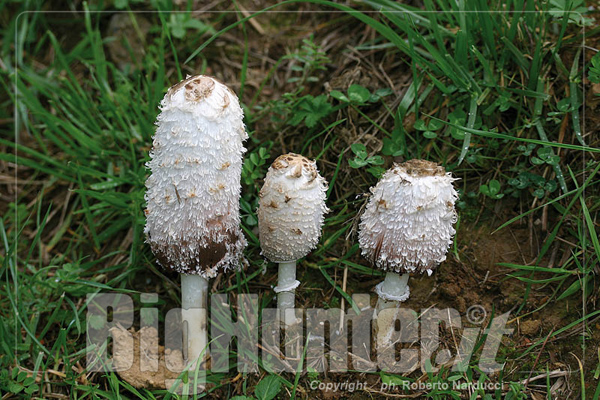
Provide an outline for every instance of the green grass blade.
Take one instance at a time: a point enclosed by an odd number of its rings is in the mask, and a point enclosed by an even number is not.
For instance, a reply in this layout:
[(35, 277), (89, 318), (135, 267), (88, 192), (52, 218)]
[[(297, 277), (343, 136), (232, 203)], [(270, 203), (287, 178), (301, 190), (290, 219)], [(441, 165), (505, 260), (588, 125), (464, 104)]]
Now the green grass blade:
[(477, 96), (472, 96), (470, 103), (468, 116), (467, 123), (467, 128), (464, 133), (464, 137), (460, 155), (458, 161), (458, 165), (460, 165), (464, 159), (468, 152), (470, 145), (471, 137), (471, 133), (467, 129), (473, 129), (476, 120), (477, 112)]

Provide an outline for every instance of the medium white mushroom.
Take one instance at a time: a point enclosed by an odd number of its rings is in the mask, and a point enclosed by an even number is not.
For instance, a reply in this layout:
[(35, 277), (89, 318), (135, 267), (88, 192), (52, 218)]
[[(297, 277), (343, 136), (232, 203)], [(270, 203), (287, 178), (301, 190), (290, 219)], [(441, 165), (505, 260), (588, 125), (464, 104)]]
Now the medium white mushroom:
[(387, 272), (385, 280), (376, 286), (376, 292), (380, 298), (378, 309), (393, 307), (409, 298), (410, 291), (408, 285), (409, 274), (415, 272), (430, 274), (445, 258), (455, 232), (453, 225), (457, 218), (454, 205), (458, 196), (452, 184), (455, 179), (440, 166), (435, 163), (423, 160), (411, 160), (400, 164), (396, 164), (384, 174), (375, 187), (371, 189), (372, 195), (362, 216), (359, 230), (359, 242), (363, 255), (375, 266)]
[(245, 150), (243, 143), (247, 136), (243, 122), (243, 113), (236, 95), (227, 87), (213, 78), (200, 75), (189, 77), (171, 87), (161, 102), (150, 160), (146, 165), (152, 172), (146, 182), (147, 191), (145, 197), (147, 203), (145, 232), (153, 253), (164, 268), (175, 270), (181, 274), (182, 306), (182, 320), (188, 323), (186, 332), (194, 333), (184, 337), (188, 362), (195, 362), (207, 346), (206, 320), (208, 279), (216, 276), (219, 272), (238, 267), (246, 241), (240, 229), (239, 206), (242, 157)]
[(305, 256), (318, 244), (324, 219), (324, 215), (328, 210), (325, 203), (327, 187), (327, 182), (319, 175), (315, 162), (296, 154), (290, 153), (276, 158), (267, 172), (263, 186), (259, 194), (259, 206), (258, 210), (259, 232), (262, 254), (271, 261), (279, 264), (278, 283), (274, 290), (277, 294), (279, 311), (286, 325), (290, 325), (296, 320), (292, 310), (295, 304), (295, 290), (300, 283), (296, 278), (296, 261)]

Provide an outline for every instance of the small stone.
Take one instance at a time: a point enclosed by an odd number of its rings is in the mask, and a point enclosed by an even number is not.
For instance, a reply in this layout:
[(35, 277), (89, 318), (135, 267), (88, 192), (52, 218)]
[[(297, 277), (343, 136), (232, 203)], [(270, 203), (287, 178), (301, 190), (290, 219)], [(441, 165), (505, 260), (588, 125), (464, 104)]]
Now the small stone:
[[(111, 333), (115, 342), (120, 344), (113, 355), (114, 359), (114, 367), (121, 378), (137, 389), (170, 389), (169, 383), (177, 379), (180, 373), (172, 371), (181, 371), (186, 367), (180, 351), (175, 350), (171, 356), (171, 349), (166, 349), (158, 343), (158, 333), (153, 327), (143, 327), (140, 331), (128, 330), (116, 327), (111, 329)], [(148, 341), (140, 340), (144, 337), (157, 339)]]

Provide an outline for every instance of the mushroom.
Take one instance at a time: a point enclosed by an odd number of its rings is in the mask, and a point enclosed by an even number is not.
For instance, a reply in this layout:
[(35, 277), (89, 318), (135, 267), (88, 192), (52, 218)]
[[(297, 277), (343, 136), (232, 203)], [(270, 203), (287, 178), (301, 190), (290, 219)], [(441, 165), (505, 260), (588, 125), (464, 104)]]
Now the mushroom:
[(296, 278), (296, 262), (316, 247), (320, 237), (325, 213), (329, 211), (325, 205), (327, 186), (327, 182), (319, 175), (315, 162), (297, 154), (290, 153), (278, 157), (269, 168), (262, 188), (259, 194), (258, 220), (260, 241), (263, 255), (271, 261), (279, 264), (278, 283), (274, 290), (277, 294), (278, 308), (282, 319), (287, 326), (292, 325), (296, 319), (292, 310), (295, 303), (295, 290), (300, 283)]
[(242, 157), (244, 152), (243, 141), (248, 138), (243, 122), (243, 112), (233, 91), (212, 77), (198, 75), (187, 78), (171, 87), (161, 102), (150, 160), (146, 165), (152, 172), (146, 182), (147, 191), (145, 197), (147, 204), (145, 234), (160, 266), (181, 273), (182, 317), (184, 325), (184, 351), (188, 353), (186, 359), (194, 363), (206, 348), (207, 342), (206, 316), (208, 279), (215, 277), (219, 272), (239, 268), (239, 260), (247, 243), (240, 229), (239, 206)]
[(410, 160), (400, 164), (396, 164), (386, 172), (374, 188), (371, 188), (372, 195), (360, 222), (359, 242), (363, 255), (375, 266), (387, 272), (385, 280), (376, 286), (375, 290), (380, 299), (377, 309), (397, 307), (399, 303), (408, 299), (410, 292), (408, 285), (409, 274), (415, 272), (431, 274), (438, 265), (445, 260), (448, 248), (456, 231), (453, 226), (457, 218), (454, 204), (458, 196), (452, 184), (455, 179), (442, 166), (426, 160)]

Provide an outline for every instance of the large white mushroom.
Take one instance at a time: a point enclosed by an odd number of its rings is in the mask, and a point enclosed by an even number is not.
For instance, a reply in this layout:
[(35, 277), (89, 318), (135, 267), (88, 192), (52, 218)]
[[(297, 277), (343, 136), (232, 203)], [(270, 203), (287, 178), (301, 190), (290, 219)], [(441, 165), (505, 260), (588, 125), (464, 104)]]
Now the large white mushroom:
[(426, 272), (430, 275), (435, 268), (446, 259), (446, 254), (455, 233), (453, 225), (457, 218), (454, 205), (458, 196), (452, 184), (455, 179), (441, 166), (425, 160), (410, 160), (400, 164), (396, 164), (384, 174), (375, 187), (371, 189), (372, 195), (362, 216), (359, 230), (359, 243), (363, 254), (374, 266), (387, 272), (385, 280), (375, 287), (380, 300), (378, 309), (396, 306), (409, 297), (410, 291), (407, 284), (410, 273), (421, 273)]
[(274, 289), (277, 294), (279, 310), (286, 325), (291, 325), (295, 320), (294, 314), (285, 310), (293, 309), (295, 304), (295, 290), (300, 283), (296, 278), (296, 261), (305, 256), (318, 244), (324, 219), (324, 215), (328, 210), (325, 203), (327, 187), (327, 182), (319, 174), (315, 162), (294, 153), (279, 156), (268, 169), (262, 189), (259, 194), (259, 206), (258, 210), (259, 232), (262, 254), (271, 261), (279, 264), (278, 285)]
[(160, 264), (181, 274), (182, 305), (182, 318), (190, 334), (183, 339), (188, 361), (194, 363), (207, 346), (206, 321), (208, 279), (214, 277), (220, 272), (239, 267), (239, 263), (246, 241), (241, 231), (239, 215), (240, 181), (244, 149), (243, 142), (248, 137), (243, 123), (243, 113), (236, 94), (211, 76), (191, 76), (171, 87), (161, 102), (150, 160), (147, 165), (152, 172), (146, 182), (147, 191), (145, 197), (147, 203), (145, 232), (149, 243)]

